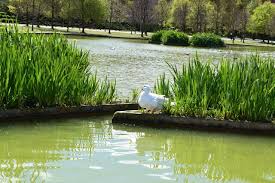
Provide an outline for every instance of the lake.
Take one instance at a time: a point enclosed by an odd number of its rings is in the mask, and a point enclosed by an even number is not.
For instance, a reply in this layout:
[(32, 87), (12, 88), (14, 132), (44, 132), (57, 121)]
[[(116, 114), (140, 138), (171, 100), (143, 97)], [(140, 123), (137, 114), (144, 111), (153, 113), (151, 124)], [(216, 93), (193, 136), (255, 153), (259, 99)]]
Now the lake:
[(230, 46), (226, 48), (218, 49), (208, 49), (188, 47), (183, 47), (169, 46), (150, 44), (143, 40), (118, 39), (110, 38), (94, 38), (84, 39), (77, 37), (69, 39), (72, 41), (79, 47), (90, 52), (91, 64), (92, 67), (91, 72), (97, 72), (98, 76), (103, 79), (107, 76), (111, 80), (116, 80), (117, 86), (117, 93), (120, 98), (126, 98), (130, 96), (133, 89), (141, 89), (146, 84), (153, 86), (158, 77), (162, 74), (165, 73), (169, 75), (169, 71), (167, 63), (180, 67), (182, 64), (186, 63), (191, 59), (198, 54), (201, 58), (206, 60), (213, 59), (217, 61), (221, 58), (232, 58), (243, 57), (257, 53), (262, 56), (268, 57), (271, 56), (275, 56), (275, 47), (252, 47)]

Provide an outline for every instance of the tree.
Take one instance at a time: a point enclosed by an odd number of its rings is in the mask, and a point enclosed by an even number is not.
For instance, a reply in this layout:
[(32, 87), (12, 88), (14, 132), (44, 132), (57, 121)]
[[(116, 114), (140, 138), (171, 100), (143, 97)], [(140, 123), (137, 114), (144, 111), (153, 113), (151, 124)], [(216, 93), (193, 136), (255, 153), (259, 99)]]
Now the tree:
[(133, 29), (133, 27), (135, 32), (136, 32), (136, 28), (138, 24), (139, 20), (138, 22), (138, 10), (137, 12), (138, 8), (135, 6), (138, 4), (134, 3), (134, 0), (129, 0), (127, 3), (126, 20), (127, 18), (128, 23), (130, 23), (131, 27), (130, 26), (131, 32), (132, 35)]
[(44, 0), (43, 3), (45, 3), (45, 7), (44, 16), (45, 16), (51, 19), (51, 28), (54, 29), (54, 24), (56, 19), (59, 18), (60, 13), (61, 9), (61, 0)]
[(66, 21), (67, 32), (69, 32), (69, 28), (72, 20), (73, 18), (73, 10), (74, 12), (73, 4), (73, 0), (62, 0), (61, 2), (62, 8), (60, 14), (61, 18)]
[(223, 0), (223, 21), (222, 19), (224, 26), (224, 31), (225, 29), (226, 33), (230, 33), (234, 38), (236, 35), (238, 24), (238, 23), (237, 19), (239, 15), (238, 14), (237, 1), (235, 0)]
[(108, 18), (109, 26), (108, 25), (109, 30), (109, 34), (111, 34), (112, 23), (113, 21), (117, 22), (121, 22), (122, 19), (126, 18), (125, 11), (124, 11), (127, 6), (127, 1), (121, 0), (107, 0), (107, 7), (108, 11), (106, 13)]
[(170, 21), (177, 27), (182, 31), (186, 31), (187, 29), (187, 19), (189, 12), (190, 7), (190, 3), (189, 0), (174, 0), (172, 4), (171, 12), (171, 16)]
[(79, 1), (74, 1), (73, 5), (74, 9), (73, 11), (76, 18), (77, 17), (81, 22), (82, 33), (85, 33), (85, 28), (87, 23), (93, 22), (95, 23), (101, 21), (99, 20), (104, 20), (104, 2), (101, 0), (77, 0)]
[(25, 19), (27, 27), (28, 25), (29, 27), (30, 19), (30, 14), (31, 4), (31, 0), (10, 0), (9, 3), (9, 9), (13, 9), (14, 12), (11, 13), (13, 13), (17, 15), (17, 16)]
[(213, 15), (211, 21), (213, 25), (214, 32), (217, 34), (220, 34), (222, 31), (222, 10), (223, 12), (222, 7), (222, 0), (211, 0), (211, 2), (213, 6), (213, 10), (212, 15)]
[(237, 2), (237, 6), (239, 17), (238, 15), (237, 21), (237, 25), (240, 25), (237, 28), (240, 36), (244, 44), (245, 37), (245, 33), (247, 32), (247, 27), (250, 15), (249, 12), (248, 6), (250, 2), (250, 0), (238, 0)]
[[(254, 33), (268, 36), (268, 44), (269, 42), (269, 38), (275, 34), (275, 5), (269, 2), (265, 2), (265, 3), (259, 6), (254, 10), (250, 20), (249, 23), (249, 31), (252, 33)], [(263, 41), (265, 41), (265, 39), (263, 36)]]
[(0, 12), (4, 12), (7, 13), (8, 12), (8, 8), (7, 3), (5, 0), (1, 0), (3, 1), (0, 0), (0, 8)]
[(36, 15), (36, 19), (37, 27), (40, 27), (41, 21), (41, 17), (43, 16), (44, 12), (43, 10), (45, 6), (44, 0), (35, 0), (36, 2), (36, 11), (37, 9)]
[(156, 19), (158, 22), (159, 26), (161, 26), (161, 27), (166, 25), (169, 17), (170, 4), (166, 1), (168, 0), (159, 0), (154, 10), (156, 15)]
[(188, 17), (189, 21), (189, 24), (192, 29), (193, 32), (202, 32), (206, 31), (207, 25), (207, 15), (208, 17), (207, 11), (208, 5), (207, 0), (194, 0), (196, 1), (191, 1), (190, 5), (190, 12)]
[(140, 28), (141, 33), (141, 37), (144, 37), (144, 33), (147, 37), (147, 27), (149, 23), (153, 20), (153, 10), (156, 3), (155, 0), (134, 0), (134, 7), (138, 8), (137, 9), (137, 13), (138, 21)]

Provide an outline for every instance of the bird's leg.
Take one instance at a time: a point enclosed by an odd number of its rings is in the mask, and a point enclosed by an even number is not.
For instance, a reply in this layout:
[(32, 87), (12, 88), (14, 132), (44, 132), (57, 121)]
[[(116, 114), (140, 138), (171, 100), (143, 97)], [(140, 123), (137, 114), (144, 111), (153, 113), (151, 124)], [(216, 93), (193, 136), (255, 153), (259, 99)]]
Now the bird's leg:
[(145, 109), (143, 108), (140, 109), (142, 113), (145, 113)]
[(153, 110), (152, 109), (151, 114), (153, 114), (157, 111)]

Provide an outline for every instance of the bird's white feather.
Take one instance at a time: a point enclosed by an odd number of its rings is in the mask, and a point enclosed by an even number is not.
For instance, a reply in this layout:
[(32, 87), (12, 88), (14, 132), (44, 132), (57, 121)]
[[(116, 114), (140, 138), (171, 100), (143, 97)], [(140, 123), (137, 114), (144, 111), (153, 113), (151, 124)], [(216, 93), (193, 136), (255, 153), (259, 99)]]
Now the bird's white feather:
[(151, 93), (150, 88), (148, 85), (145, 85), (142, 92), (141, 93), (138, 100), (138, 104), (141, 105), (139, 106), (147, 110), (154, 111), (159, 111), (163, 109), (163, 106), (166, 101), (169, 101), (169, 99), (165, 98), (165, 96), (164, 95), (160, 95), (153, 93)]

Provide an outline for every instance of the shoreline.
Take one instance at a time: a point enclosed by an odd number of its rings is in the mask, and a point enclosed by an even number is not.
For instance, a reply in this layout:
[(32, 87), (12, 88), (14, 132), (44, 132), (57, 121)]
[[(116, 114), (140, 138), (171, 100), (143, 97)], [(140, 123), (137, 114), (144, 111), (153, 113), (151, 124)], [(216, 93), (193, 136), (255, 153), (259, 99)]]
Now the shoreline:
[(1, 110), (0, 113), (0, 121), (20, 120), (39, 119), (44, 120), (55, 118), (62, 118), (81, 117), (85, 117), (95, 115), (109, 114), (113, 113), (117, 111), (132, 110), (137, 110), (138, 108), (138, 104), (123, 103), (121, 104), (109, 104), (93, 106), (87, 105), (80, 106), (62, 107), (57, 107), (39, 108), (19, 109), (15, 109)]
[(185, 117), (181, 117), (171, 116), (163, 114), (153, 114), (143, 113), (139, 111), (133, 110), (128, 111), (119, 111), (114, 114), (112, 121), (113, 124), (124, 124), (129, 125), (149, 127), (169, 129), (180, 129), (184, 130), (189, 129), (204, 131), (228, 132), (235, 133), (249, 133), (257, 135), (258, 134), (270, 134), (275, 135), (275, 124), (271, 123), (257, 122), (237, 121), (225, 120), (219, 120), (212, 118), (201, 118)]
[(112, 35), (97, 34), (87, 33), (75, 33), (71, 32), (67, 33), (57, 32), (29, 32), (32, 34), (41, 34), (50, 35), (55, 33), (60, 34), (65, 36), (69, 36), (84, 37), (98, 37), (109, 38), (126, 39), (143, 40), (145, 41), (150, 39), (147, 37), (142, 37), (144, 38), (140, 37), (141, 38), (137, 37), (127, 37)]
[[(123, 39), (138, 40), (149, 41), (150, 39), (150, 37), (139, 37), (123, 36), (115, 35), (109, 34), (111, 35), (105, 34), (86, 33), (70, 32), (61, 32), (57, 31), (55, 32), (29, 32), (32, 34), (41, 34), (50, 35), (55, 33), (60, 34), (66, 36), (73, 36), (87, 38), (97, 37), (100, 38), (110, 38)], [(273, 45), (269, 45), (258, 43), (240, 43), (242, 44), (236, 43), (229, 43), (225, 41), (225, 47), (216, 47), (218, 48), (212, 47), (200, 47), (186, 46), (168, 45), (164, 45), (167, 46), (188, 47), (197, 48), (213, 49), (226, 48), (234, 46), (239, 47), (250, 47), (269, 48), (274, 48), (275, 50), (275, 46)], [(150, 43), (148, 41), (148, 45), (149, 44), (161, 45), (162, 44)], [(25, 33), (24, 31), (23, 33)]]

